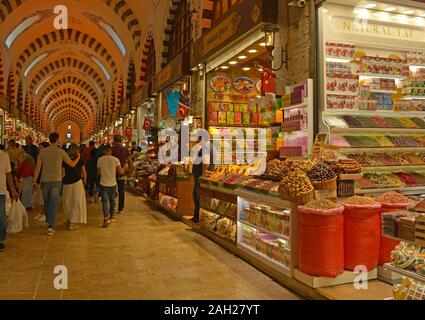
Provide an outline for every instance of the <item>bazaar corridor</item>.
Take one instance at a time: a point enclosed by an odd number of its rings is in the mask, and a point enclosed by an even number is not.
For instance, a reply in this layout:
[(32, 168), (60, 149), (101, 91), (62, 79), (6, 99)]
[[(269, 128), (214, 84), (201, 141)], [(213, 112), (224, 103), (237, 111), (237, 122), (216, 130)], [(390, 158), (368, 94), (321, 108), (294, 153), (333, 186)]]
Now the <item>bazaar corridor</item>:
[[(30, 227), (19, 234), (8, 236), (7, 249), (0, 256), (0, 299), (55, 299), (230, 299), (275, 299), (290, 300), (299, 298), (285, 289), (265, 275), (203, 236), (194, 232), (185, 224), (173, 220), (150, 206), (128, 193), (127, 202), (127, 213), (119, 216), (116, 223), (105, 229), (101, 228), (102, 216), (100, 204), (88, 204), (88, 224), (75, 231), (66, 231), (63, 225), (61, 213), (58, 218), (58, 225), (55, 236), (49, 237), (43, 234), (45, 227), (44, 223), (32, 221), (34, 214), (30, 214)], [(68, 290), (55, 290), (53, 283), (56, 276), (53, 272), (56, 265), (65, 265), (68, 270)]]

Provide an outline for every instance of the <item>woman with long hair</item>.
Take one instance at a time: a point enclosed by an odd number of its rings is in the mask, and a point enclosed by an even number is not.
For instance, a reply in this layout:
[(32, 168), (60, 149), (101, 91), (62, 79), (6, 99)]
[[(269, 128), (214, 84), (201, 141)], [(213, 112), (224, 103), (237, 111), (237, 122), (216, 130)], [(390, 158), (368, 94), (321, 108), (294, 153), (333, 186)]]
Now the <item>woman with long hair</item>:
[[(63, 166), (64, 173), (63, 180), (63, 206), (66, 224), (67, 229), (71, 231), (78, 229), (74, 224), (87, 224), (87, 212), (85, 190), (84, 186), (87, 181), (87, 175), (81, 159), (80, 162), (73, 168), (64, 163)], [(79, 154), (79, 146), (73, 143), (70, 146), (67, 151), (71, 160), (75, 160)]]

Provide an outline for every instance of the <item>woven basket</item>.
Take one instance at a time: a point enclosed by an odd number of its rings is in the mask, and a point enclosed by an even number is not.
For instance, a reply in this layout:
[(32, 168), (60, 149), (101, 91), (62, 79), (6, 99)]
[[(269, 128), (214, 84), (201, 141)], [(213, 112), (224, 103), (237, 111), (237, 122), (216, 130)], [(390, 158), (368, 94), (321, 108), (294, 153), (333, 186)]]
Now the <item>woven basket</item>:
[(309, 191), (301, 194), (300, 195), (295, 197), (293, 196), (291, 196), (283, 192), (283, 190), (280, 190), (280, 195), (281, 199), (297, 203), (298, 204), (305, 204), (313, 200), (314, 200), (314, 191), (313, 189)]
[[(421, 251), (421, 247), (416, 247), (415, 253), (412, 255), (411, 259), (409, 259), (406, 263), (399, 265), (395, 265), (400, 268), (405, 269), (409, 268), (416, 260)], [(404, 246), (403, 251), (406, 246), (407, 246), (407, 242)]]
[(316, 182), (312, 181), (312, 185), (313, 184), (315, 189), (319, 190), (324, 189), (336, 189), (337, 187), (337, 179), (336, 177), (332, 179), (327, 181), (321, 182)]

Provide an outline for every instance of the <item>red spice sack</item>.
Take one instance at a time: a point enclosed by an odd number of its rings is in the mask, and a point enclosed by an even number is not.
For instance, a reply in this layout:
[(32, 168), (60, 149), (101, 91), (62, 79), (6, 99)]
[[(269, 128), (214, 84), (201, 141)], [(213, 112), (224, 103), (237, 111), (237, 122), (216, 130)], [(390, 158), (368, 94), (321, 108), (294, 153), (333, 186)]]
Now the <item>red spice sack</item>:
[(365, 266), (370, 271), (376, 268), (379, 262), (380, 246), (381, 233), (380, 218), (381, 205), (345, 205), (344, 218), (344, 261), (345, 269), (353, 271), (358, 266)]
[(300, 216), (299, 255), (299, 270), (309, 275), (323, 277), (335, 277), (344, 272), (344, 254), (343, 213), (342, 215), (343, 208), (340, 208), (318, 213), (311, 213), (315, 211), (307, 210), (303, 211), (302, 207), (299, 208)]

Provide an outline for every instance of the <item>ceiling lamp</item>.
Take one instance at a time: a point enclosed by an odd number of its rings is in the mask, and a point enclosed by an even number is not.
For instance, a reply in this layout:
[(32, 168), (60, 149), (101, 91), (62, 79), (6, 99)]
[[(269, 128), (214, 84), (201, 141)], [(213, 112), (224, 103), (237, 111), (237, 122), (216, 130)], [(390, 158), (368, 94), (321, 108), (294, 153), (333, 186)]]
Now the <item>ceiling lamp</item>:
[(415, 13), (415, 10), (409, 10), (411, 9), (404, 11), (403, 10), (403, 14), (410, 15)]
[(397, 8), (392, 6), (385, 8), (384, 11), (389, 12), (391, 12), (397, 10)]
[(243, 70), (245, 71), (249, 71), (252, 69), (248, 67), (244, 67)]
[(247, 56), (243, 55), (242, 55), (237, 58), (241, 60), (247, 59)]
[(40, 15), (35, 15), (37, 16), (33, 16), (26, 19), (22, 22), (10, 33), (5, 42), (8, 48), (10, 48), (19, 35), (30, 27), (35, 23), (42, 19)]
[(235, 65), (239, 62), (235, 61), (230, 61), (229, 64), (231, 65)]
[(227, 66), (221, 66), (221, 69), (226, 70), (230, 68)]
[(369, 3), (365, 5), (364, 4), (364, 8), (368, 9), (372, 9), (376, 7), (378, 5), (375, 3)]
[(253, 54), (258, 52), (258, 50), (254, 49), (249, 50), (248, 52)]

